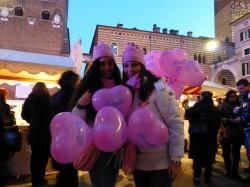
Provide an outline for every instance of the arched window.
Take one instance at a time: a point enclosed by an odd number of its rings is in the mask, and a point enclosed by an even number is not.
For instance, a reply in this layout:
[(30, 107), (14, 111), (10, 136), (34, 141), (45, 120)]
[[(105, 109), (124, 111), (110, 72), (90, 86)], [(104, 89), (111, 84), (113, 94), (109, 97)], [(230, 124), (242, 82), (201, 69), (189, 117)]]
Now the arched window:
[(23, 16), (24, 12), (23, 13), (23, 8), (20, 6), (16, 6), (14, 9), (14, 15), (17, 16)]
[(117, 43), (111, 43), (111, 46), (114, 57), (115, 56), (119, 55), (118, 54), (118, 47)]
[(50, 12), (47, 10), (43, 10), (41, 14), (43, 20), (50, 20)]
[(197, 56), (198, 55), (194, 54), (194, 60), (197, 60)]
[(203, 64), (207, 63), (206, 62), (206, 57), (207, 56), (203, 55), (202, 60)]
[(199, 53), (198, 58), (198, 63), (201, 63), (201, 59), (202, 61), (201, 56)]

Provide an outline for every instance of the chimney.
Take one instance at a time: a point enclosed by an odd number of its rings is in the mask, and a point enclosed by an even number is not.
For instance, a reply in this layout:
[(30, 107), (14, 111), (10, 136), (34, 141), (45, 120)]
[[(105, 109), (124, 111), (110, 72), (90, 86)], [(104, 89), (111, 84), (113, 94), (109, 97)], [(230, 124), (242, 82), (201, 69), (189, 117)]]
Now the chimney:
[(117, 24), (117, 28), (123, 28), (123, 24), (119, 23)]
[(179, 33), (179, 30), (175, 30), (174, 33), (176, 35), (180, 34)]
[(193, 32), (192, 31), (188, 31), (187, 34), (188, 37), (192, 37)]
[(171, 29), (170, 32), (171, 35), (174, 35), (175, 34), (175, 30)]
[(153, 26), (153, 32), (161, 33), (160, 32), (160, 27), (156, 27), (158, 26), (155, 24)]
[(165, 34), (169, 33), (168, 32), (168, 29), (167, 28), (163, 28), (162, 32)]

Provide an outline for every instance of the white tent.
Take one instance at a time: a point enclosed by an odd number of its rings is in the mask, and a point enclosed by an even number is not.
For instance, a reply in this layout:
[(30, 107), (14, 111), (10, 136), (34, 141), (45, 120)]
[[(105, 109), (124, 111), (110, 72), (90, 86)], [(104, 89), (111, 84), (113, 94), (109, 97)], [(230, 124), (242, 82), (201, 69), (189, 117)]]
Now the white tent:
[(222, 85), (209, 81), (205, 80), (207, 81), (204, 81), (201, 87), (201, 91), (210, 91), (214, 94), (213, 95), (221, 96), (225, 95), (226, 92), (231, 89), (235, 90), (235, 88), (230, 87)]
[(221, 96), (225, 95), (226, 92), (231, 89), (235, 90), (235, 88), (230, 87), (223, 85), (218, 84), (207, 80), (203, 82), (203, 83), (200, 87), (198, 86), (194, 86), (196, 87), (189, 86), (185, 87), (184, 92), (184, 94), (189, 95), (197, 95), (201, 92), (199, 91), (210, 91), (212, 92), (214, 96)]

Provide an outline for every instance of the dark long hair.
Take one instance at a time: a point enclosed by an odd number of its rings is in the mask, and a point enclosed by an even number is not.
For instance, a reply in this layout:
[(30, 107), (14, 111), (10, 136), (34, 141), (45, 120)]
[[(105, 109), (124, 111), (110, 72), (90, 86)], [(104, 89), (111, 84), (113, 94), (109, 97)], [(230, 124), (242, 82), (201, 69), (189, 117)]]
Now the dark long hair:
[[(71, 109), (75, 106), (80, 97), (87, 91), (88, 91), (93, 95), (97, 90), (102, 88), (100, 67), (100, 63), (99, 59), (96, 59), (91, 65), (87, 71), (84, 77), (83, 77), (78, 85), (78, 86), (73, 95), (70, 106), (71, 106)], [(119, 69), (116, 63), (115, 62), (114, 70), (110, 78), (111, 79), (113, 79), (115, 83), (115, 85), (117, 85), (121, 84), (121, 74)], [(91, 105), (87, 107), (87, 120), (93, 120), (94, 115), (95, 117), (96, 112), (91, 103)], [(91, 115), (91, 116), (89, 119), (88, 116)]]
[[(237, 93), (235, 90), (230, 90), (224, 95), (226, 96), (224, 100), (224, 101), (228, 103), (235, 104), (235, 105), (238, 104), (239, 100), (239, 96), (238, 98)], [(229, 101), (229, 97), (232, 95), (235, 95), (236, 99), (233, 103)]]
[(32, 91), (30, 94), (31, 95), (37, 95), (35, 96), (39, 95), (46, 96), (50, 97), (49, 91), (48, 88), (47, 88), (45, 83), (41, 82), (38, 82), (33, 86)]
[(150, 71), (146, 70), (146, 69), (144, 65), (142, 65), (142, 69), (140, 73), (141, 85), (139, 89), (139, 97), (141, 101), (146, 101), (149, 97), (153, 91), (155, 87), (154, 88), (154, 83), (156, 82), (161, 78), (158, 78), (151, 73)]

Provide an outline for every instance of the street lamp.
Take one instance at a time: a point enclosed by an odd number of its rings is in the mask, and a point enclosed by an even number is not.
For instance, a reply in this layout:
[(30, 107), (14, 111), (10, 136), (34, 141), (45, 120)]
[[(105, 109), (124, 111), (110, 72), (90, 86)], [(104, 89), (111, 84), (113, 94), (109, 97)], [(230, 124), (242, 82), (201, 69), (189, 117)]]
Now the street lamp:
[(219, 46), (219, 42), (216, 40), (211, 40), (206, 43), (206, 48), (207, 50), (212, 52), (213, 54), (213, 62), (215, 62), (215, 51)]

